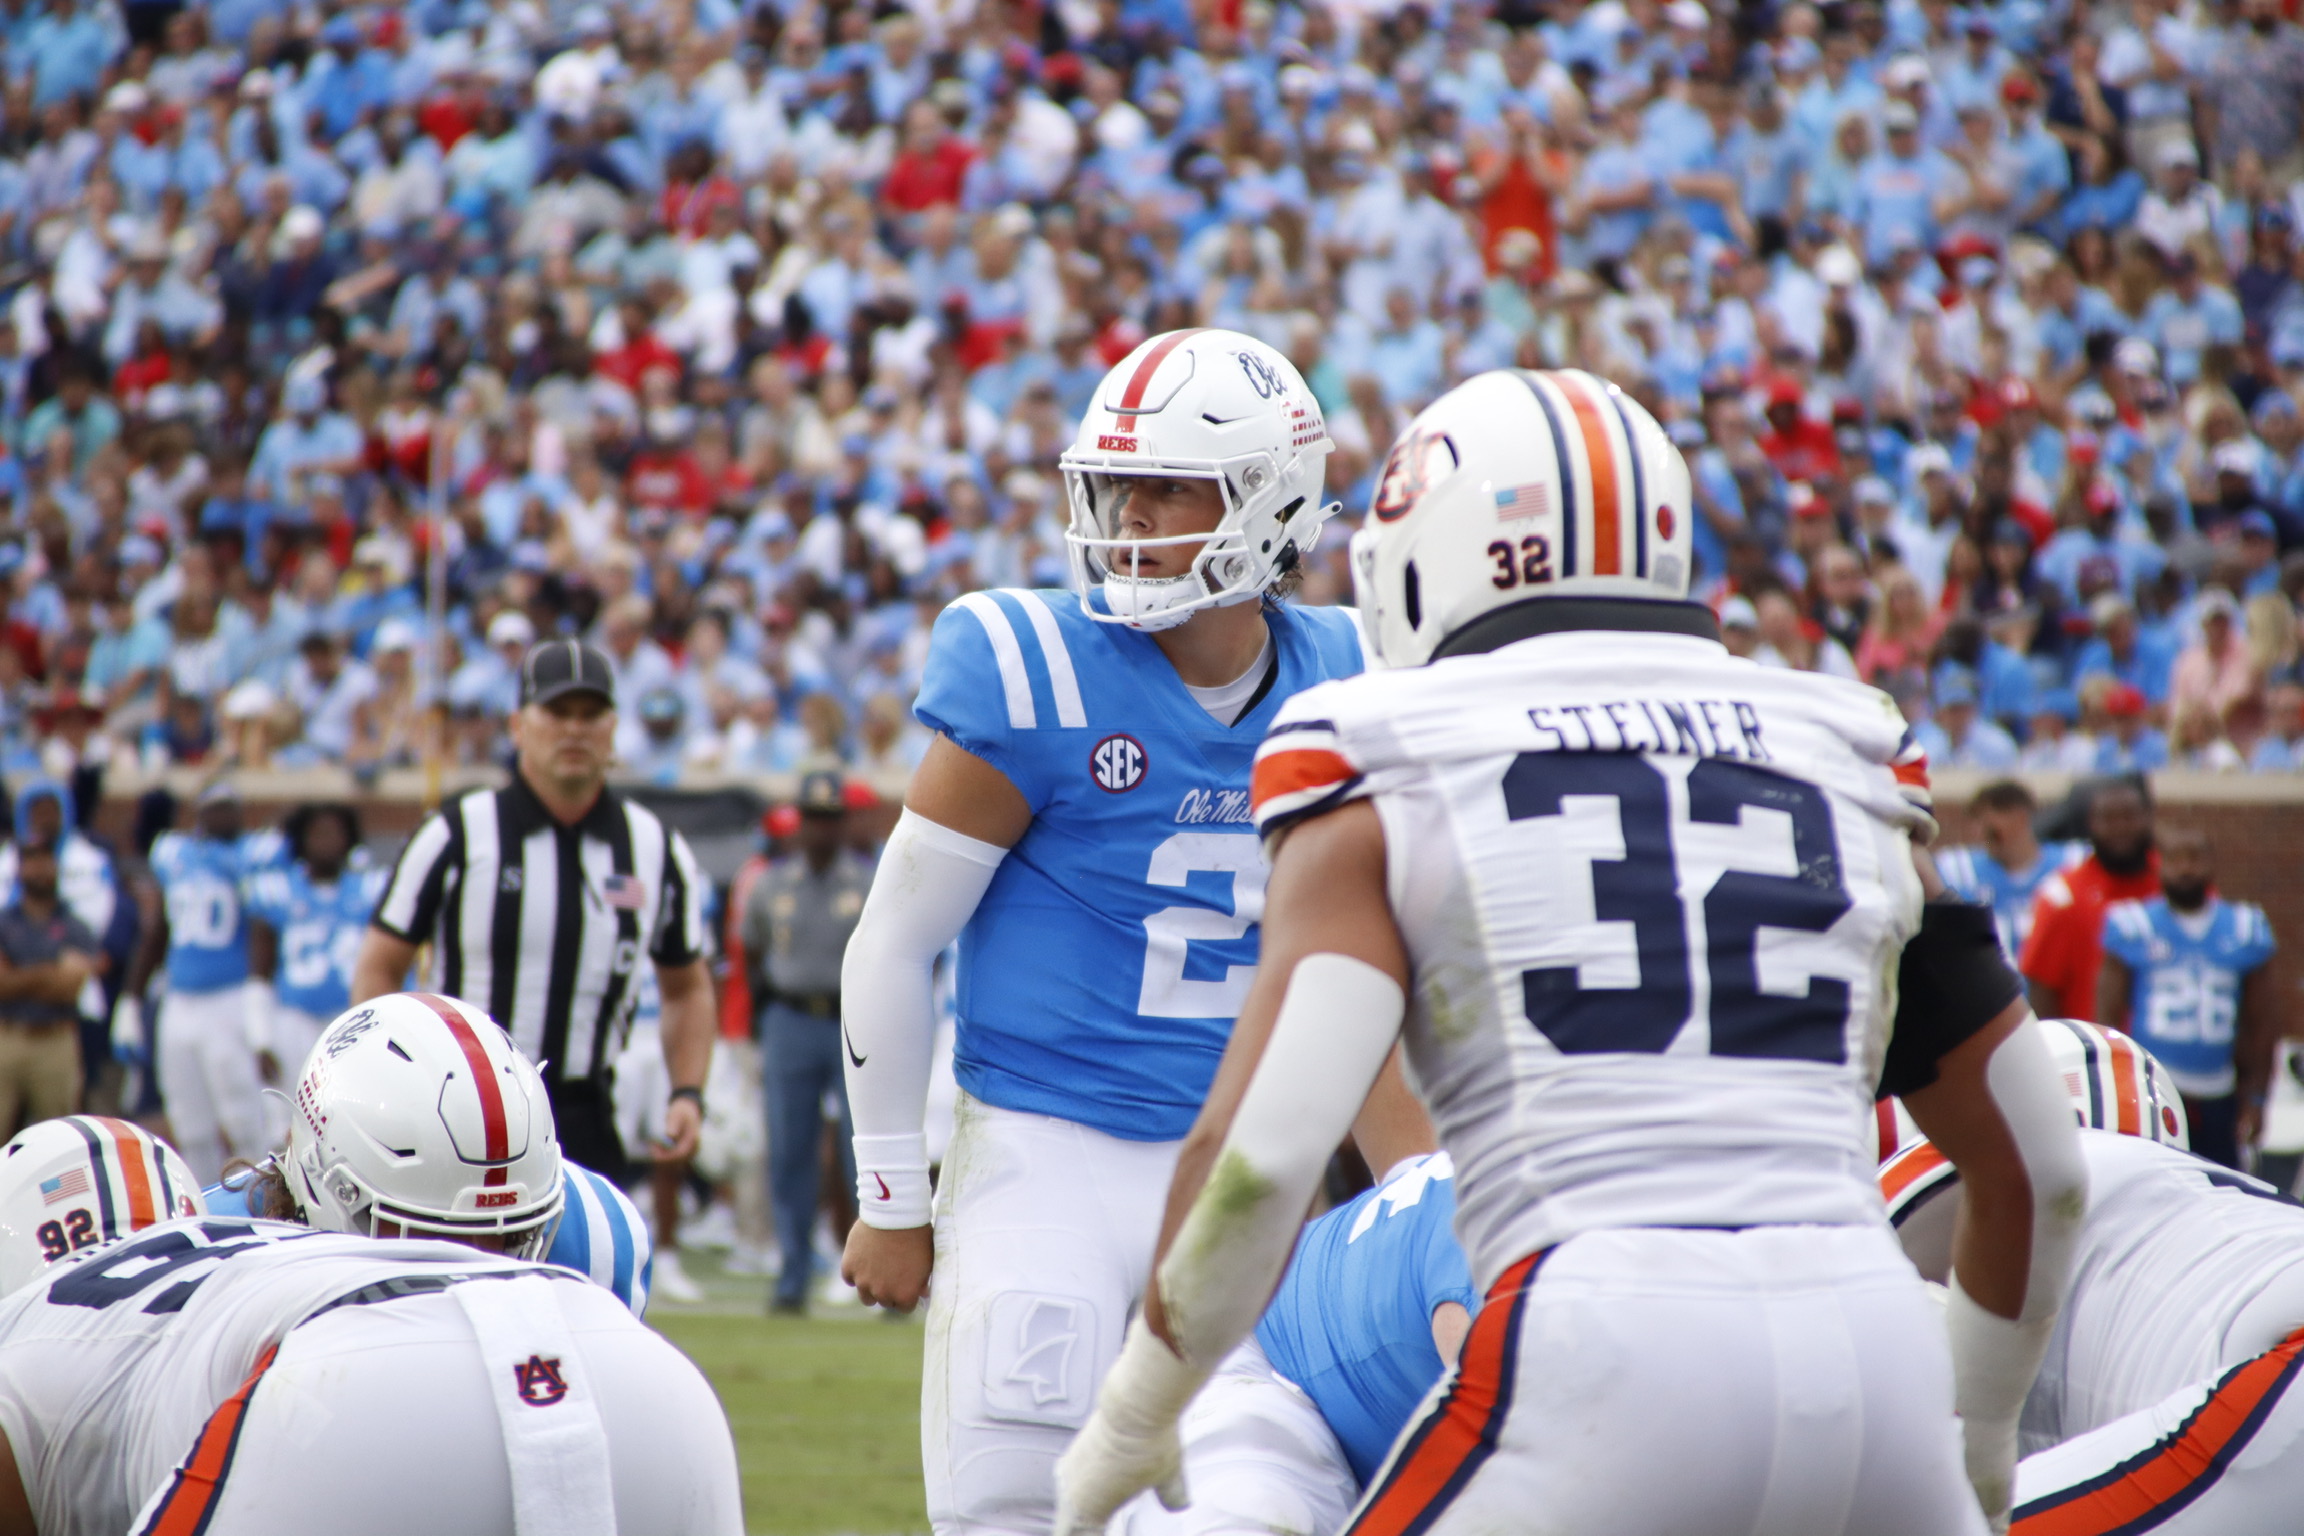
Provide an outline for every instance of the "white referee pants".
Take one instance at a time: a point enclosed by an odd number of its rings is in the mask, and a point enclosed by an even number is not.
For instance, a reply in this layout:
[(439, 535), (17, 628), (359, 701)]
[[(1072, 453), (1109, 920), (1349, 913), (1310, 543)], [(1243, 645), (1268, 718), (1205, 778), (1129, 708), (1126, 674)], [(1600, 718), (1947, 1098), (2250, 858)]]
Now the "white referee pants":
[(174, 1143), (203, 1187), (217, 1183), (228, 1158), (261, 1159), (270, 1148), (259, 1069), (246, 1040), (245, 987), (235, 985), (209, 993), (166, 992), (159, 1009), (155, 1067)]
[(1455, 1366), (1408, 1425), (1353, 1516), (1351, 1536), (1487, 1536), (1500, 1532), (1578, 1536), (1983, 1536), (1986, 1526), (1964, 1472), (1942, 1316), (1886, 1227), (1798, 1226), (1737, 1231), (1630, 1229), (1587, 1233), (1512, 1266), (1490, 1291)]
[(937, 1536), (1039, 1536), (1054, 1525), (1054, 1464), (1088, 1414), (1097, 1385), (1119, 1350), (1126, 1323), (1144, 1292), (1179, 1142), (1133, 1143), (1069, 1121), (991, 1107), (961, 1093), (938, 1191), (922, 1399), (922, 1448), (929, 1518)]
[[(130, 1530), (136, 1536), (201, 1531), (213, 1536), (534, 1536), (739, 1536), (743, 1528), (735, 1456), (726, 1420), (709, 1385), (687, 1357), (635, 1318), (604, 1288), (572, 1281), (543, 1279), (566, 1347), (538, 1354), (485, 1341), (453, 1290), (327, 1312), (291, 1332), (274, 1357), (216, 1411), (177, 1473), (150, 1497)], [(505, 1424), (527, 1413), (541, 1426), (509, 1451)], [(607, 1490), (607, 1508), (570, 1499), (584, 1487)], [(493, 1288), (531, 1283), (500, 1279), (465, 1282)], [(572, 1465), (580, 1476), (554, 1478)]]
[(1191, 1504), (1181, 1511), (1168, 1511), (1148, 1492), (1124, 1507), (1112, 1524), (1113, 1536), (1334, 1536), (1347, 1525), (1360, 1486), (1339, 1442), (1308, 1395), (1276, 1373), (1253, 1336), (1228, 1358), (1188, 1407), (1179, 1426)]

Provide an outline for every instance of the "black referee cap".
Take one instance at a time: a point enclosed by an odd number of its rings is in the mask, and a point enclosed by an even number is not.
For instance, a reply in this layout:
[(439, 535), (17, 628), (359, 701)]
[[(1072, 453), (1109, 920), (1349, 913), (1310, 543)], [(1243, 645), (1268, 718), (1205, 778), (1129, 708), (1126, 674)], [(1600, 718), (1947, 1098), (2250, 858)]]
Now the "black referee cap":
[(595, 693), (611, 708), (615, 707), (614, 673), (608, 658), (599, 648), (574, 640), (561, 639), (538, 643), (528, 651), (521, 670), (521, 704), (538, 706), (575, 692)]

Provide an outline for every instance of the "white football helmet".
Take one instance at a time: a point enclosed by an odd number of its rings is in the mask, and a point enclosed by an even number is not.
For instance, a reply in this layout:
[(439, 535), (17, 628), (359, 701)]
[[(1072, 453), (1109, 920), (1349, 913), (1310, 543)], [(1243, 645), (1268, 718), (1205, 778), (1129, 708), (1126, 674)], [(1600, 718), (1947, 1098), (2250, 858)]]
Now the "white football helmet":
[(461, 1238), (504, 1233), (517, 1256), (535, 1258), (547, 1251), (563, 1207), (563, 1183), (552, 1112), (541, 1076), (486, 1014), (462, 1000), (425, 993), (400, 993), (359, 1004), (333, 1021), (318, 1039), (297, 1085), (282, 1171), (309, 1224), (327, 1230), (373, 1237), (387, 1221), (407, 1232)]
[(2168, 1072), (2146, 1048), (2121, 1031), (2087, 1021), (2056, 1019), (2042, 1021), (2053, 1057), (2082, 1126), (2136, 1136), (2188, 1151), (2188, 1122), (2179, 1090)]
[[(1060, 458), (1071, 513), (1067, 537), (1075, 587), (1090, 618), (1146, 630), (1171, 628), (1202, 608), (1254, 601), (1309, 554), (1338, 503), (1322, 501), (1325, 463), (1332, 446), (1319, 404), (1286, 356), (1252, 337), (1223, 329), (1171, 331), (1145, 341), (1107, 375), (1083, 417), (1075, 442)], [(1156, 474), (1217, 482), (1226, 508), (1214, 532), (1143, 540), (1118, 537), (1119, 479)], [(1147, 547), (1203, 544), (1188, 575), (1141, 579), (1131, 574), (1132, 557)], [(1104, 610), (1089, 600), (1101, 589)]]
[(81, 1251), (101, 1247), (161, 1222), (207, 1213), (196, 1178), (175, 1149), (128, 1120), (76, 1114), (27, 1126), (0, 1150), (0, 1294), (12, 1292), (41, 1274), (49, 1264)]
[(1497, 370), (1475, 376), (1428, 405), (1398, 438), (1380, 474), (1369, 515), (1350, 545), (1357, 600), (1374, 663), (1387, 667), (1422, 665), (1449, 636), (1489, 613), (1533, 599), (1610, 597), (1684, 601), (1691, 580), (1691, 475), (1679, 450), (1646, 409), (1607, 381), (1581, 371)]

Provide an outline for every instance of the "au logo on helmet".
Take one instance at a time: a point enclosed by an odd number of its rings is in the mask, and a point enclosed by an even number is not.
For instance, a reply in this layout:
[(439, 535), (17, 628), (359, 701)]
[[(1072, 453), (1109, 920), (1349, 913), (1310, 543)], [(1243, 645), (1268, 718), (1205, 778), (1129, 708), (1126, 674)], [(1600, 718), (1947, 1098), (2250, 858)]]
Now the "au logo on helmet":
[(1425, 492), (1459, 467), (1461, 458), (1452, 439), (1443, 431), (1429, 429), (1409, 433), (1395, 446), (1382, 471), (1371, 507), (1379, 521), (1392, 522), (1412, 509)]
[(1132, 789), (1141, 783), (1148, 769), (1148, 755), (1140, 742), (1125, 734), (1116, 734), (1105, 738), (1092, 749), (1090, 760), (1091, 775), (1098, 787), (1110, 793), (1121, 793)]

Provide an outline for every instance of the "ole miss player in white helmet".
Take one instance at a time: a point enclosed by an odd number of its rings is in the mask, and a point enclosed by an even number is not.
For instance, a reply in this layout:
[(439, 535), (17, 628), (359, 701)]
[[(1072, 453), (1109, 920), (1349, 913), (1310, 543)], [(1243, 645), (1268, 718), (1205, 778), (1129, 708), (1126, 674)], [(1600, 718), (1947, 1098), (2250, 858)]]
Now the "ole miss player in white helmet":
[[(1405, 1054), (1456, 1171), (1457, 1229), (1484, 1299), (1454, 1367), (1372, 1477), (1349, 1528), (1357, 1536), (1456, 1536), (1542, 1525), (1587, 1536), (1660, 1531), (1862, 1531), (1871, 1536), (1959, 1536), (2006, 1515), (2017, 1412), (2054, 1318), (2082, 1187), (2073, 1127), (2044, 1046), (1981, 908), (1923, 908), (1927, 777), (1892, 700), (1854, 682), (1767, 669), (1728, 654), (1710, 611), (1689, 601), (1690, 473), (1658, 422), (1611, 384), (1583, 372), (1492, 371), (1421, 412), (1395, 447), (1352, 558), (1378, 671), (1305, 692), (1280, 712), (1256, 763), (1256, 819), (1274, 854), (1258, 978), (1175, 1178), (1155, 1285), (1060, 1472), (1063, 1532), (1092, 1532), (1141, 1488), (1178, 1489), (1177, 1415), (1264, 1308), (1321, 1171), (1405, 1029)], [(1879, 1220), (1867, 1111), (1885, 1080), (1986, 1192), (1972, 1206), (1947, 1322)]]
[[(1334, 507), (1322, 487), (1330, 444), (1319, 406), (1289, 361), (1259, 340), (1224, 330), (1182, 330), (1152, 338), (1112, 369), (1062, 460), (1070, 511), (1073, 590), (977, 592), (955, 601), (936, 622), (915, 713), (934, 733), (845, 958), (842, 1012), (861, 1206), (843, 1268), (866, 1301), (905, 1309), (930, 1296), (922, 1431), (929, 1515), (937, 1531), (1046, 1532), (1054, 1515), (1053, 1465), (1086, 1411), (1150, 1270), (1152, 1231), (1180, 1139), (1193, 1121), (1254, 971), (1265, 866), (1249, 817), (1249, 773), (1255, 746), (1290, 696), (1363, 664), (1352, 613), (1285, 600)], [(962, 1097), (934, 1212), (922, 1124), (935, 1024), (929, 980), (936, 955), (959, 938), (955, 1066)]]

